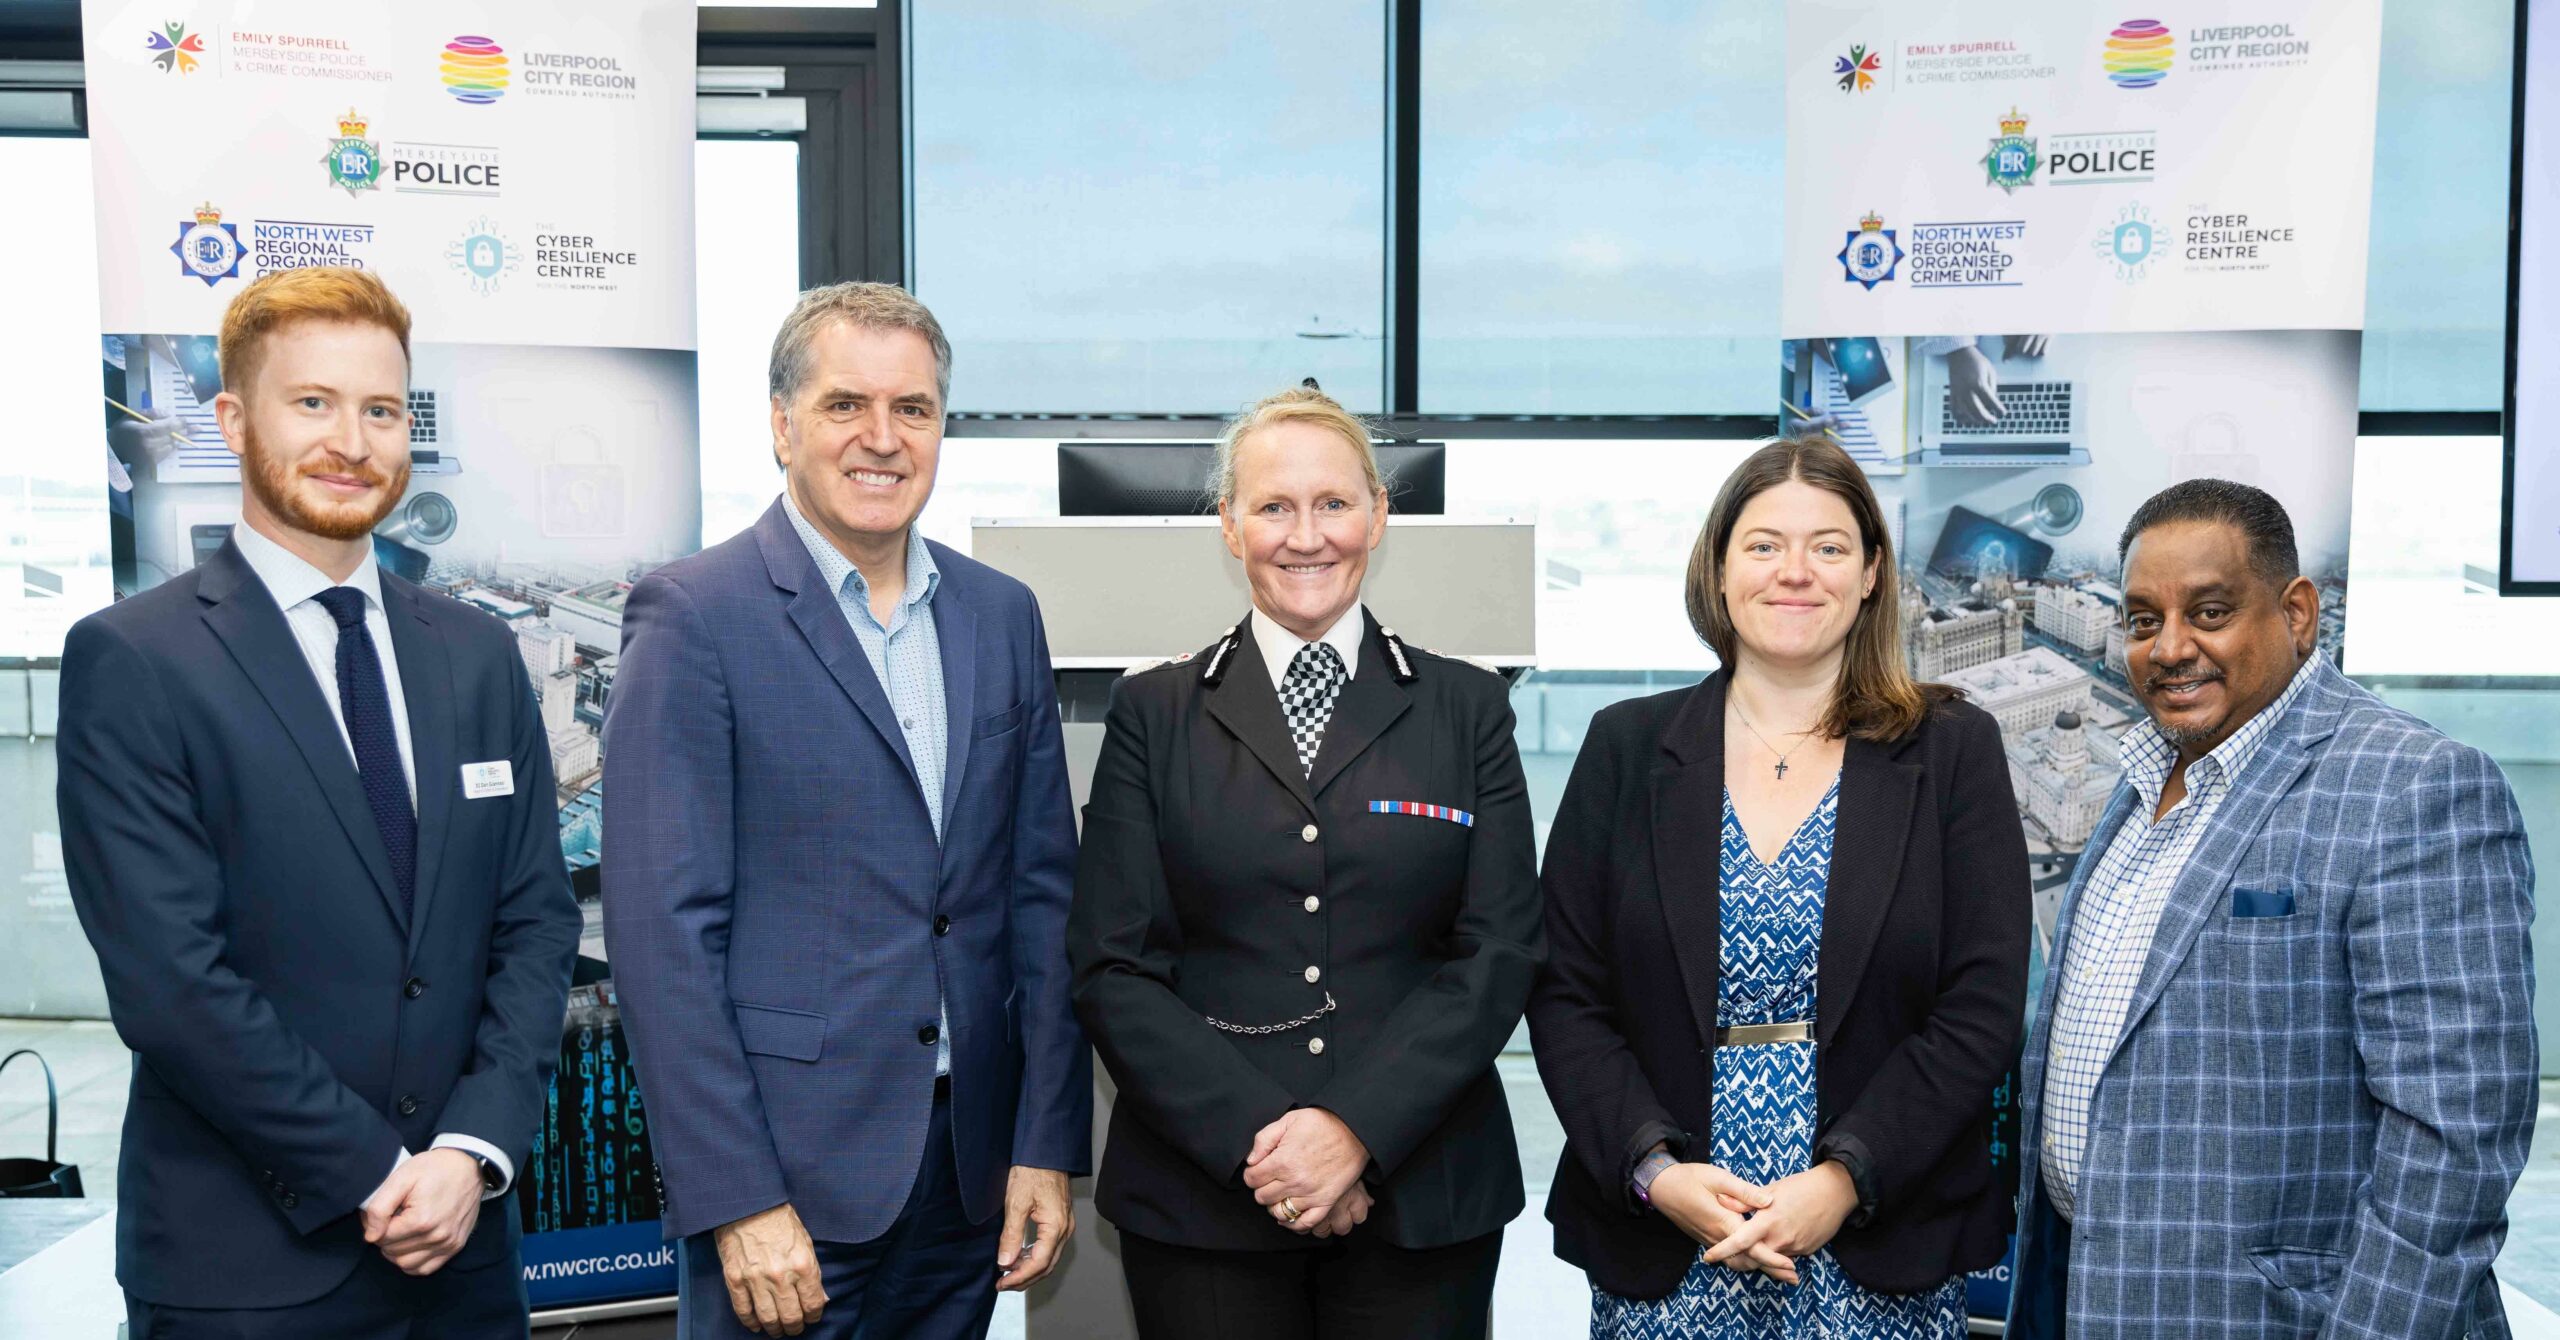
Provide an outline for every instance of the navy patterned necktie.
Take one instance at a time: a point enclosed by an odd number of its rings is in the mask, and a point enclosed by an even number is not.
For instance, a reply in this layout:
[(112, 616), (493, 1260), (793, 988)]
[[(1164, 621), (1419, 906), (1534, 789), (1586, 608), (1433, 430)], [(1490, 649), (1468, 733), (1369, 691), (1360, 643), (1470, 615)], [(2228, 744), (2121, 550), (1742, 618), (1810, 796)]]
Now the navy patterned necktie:
[(1330, 644), (1318, 642), (1303, 647), (1294, 655), (1279, 693), (1284, 716), (1305, 775), (1311, 778), (1312, 767), (1346, 672), (1339, 654)]
[(390, 861), (404, 919), (413, 911), (415, 891), (416, 823), (378, 651), (365, 622), (365, 594), (353, 587), (335, 586), (315, 595), (337, 623), (336, 677), (341, 712), (353, 749), (365, 797)]

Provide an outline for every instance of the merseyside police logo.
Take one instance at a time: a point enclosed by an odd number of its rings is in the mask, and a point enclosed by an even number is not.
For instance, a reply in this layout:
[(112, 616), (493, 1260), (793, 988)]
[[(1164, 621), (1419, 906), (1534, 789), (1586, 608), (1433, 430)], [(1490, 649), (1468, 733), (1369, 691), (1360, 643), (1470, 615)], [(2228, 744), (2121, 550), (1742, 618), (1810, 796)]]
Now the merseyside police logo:
[(2094, 250), (2109, 263), (2120, 281), (2130, 284), (2144, 279), (2157, 252), (2155, 225), (2151, 214), (2140, 203), (2129, 203), (2119, 211), (2113, 222), (2100, 229), (2093, 241)]
[(2036, 140), (2024, 134), (2029, 120), (2014, 108), (1999, 122), (2001, 134), (1991, 140), (1989, 152), (1979, 161), (1986, 168), (1987, 184), (1997, 186), (2012, 195), (2019, 186), (2033, 185), (2034, 173), (2040, 165)]
[(1886, 229), (1881, 216), (1871, 212), (1861, 219), (1859, 229), (1847, 233), (1844, 248), (1837, 256), (1844, 268), (1844, 277), (1847, 282), (1858, 282), (1871, 291), (1878, 283), (1894, 280), (1896, 267), (1906, 255), (1897, 243), (1895, 230)]
[(332, 139), (322, 161), (329, 173), (331, 185), (346, 189), (352, 198), (365, 191), (377, 190), (385, 163), (376, 143), (365, 137), (369, 123), (351, 108), (338, 122), (338, 135)]
[(198, 206), (192, 222), (181, 222), (179, 236), (170, 249), (182, 261), (182, 273), (200, 279), (210, 288), (224, 279), (237, 277), (243, 250), (237, 235), (236, 225), (224, 223), (219, 210), (208, 203)]

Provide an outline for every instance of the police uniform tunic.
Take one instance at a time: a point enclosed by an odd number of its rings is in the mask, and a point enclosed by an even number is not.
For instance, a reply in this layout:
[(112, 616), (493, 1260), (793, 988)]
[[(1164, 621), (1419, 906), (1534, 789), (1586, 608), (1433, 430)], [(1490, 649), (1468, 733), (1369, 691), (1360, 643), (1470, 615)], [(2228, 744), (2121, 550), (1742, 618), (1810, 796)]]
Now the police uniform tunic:
[(1357, 1231), (1409, 1249), (1448, 1246), (1495, 1232), (1524, 1206), (1516, 1146), (1494, 1060), (1513, 1031), (1543, 952), (1542, 906), (1533, 863), (1531, 822), (1505, 680), (1473, 665), (1410, 647), (1356, 608), (1359, 656), (1333, 702), (1309, 765), (1301, 761), (1281, 696), (1245, 622), (1203, 650), (1125, 677), (1117, 686), (1084, 820), (1076, 898), (1068, 933), (1076, 1009), (1119, 1089), (1096, 1193), (1099, 1211), (1126, 1232), (1186, 1247), (1261, 1252), (1314, 1248), (1325, 1242), (1279, 1225), (1241, 1179), (1255, 1134), (1293, 1108), (1319, 1106), (1339, 1117), (1370, 1150), (1371, 1216)]

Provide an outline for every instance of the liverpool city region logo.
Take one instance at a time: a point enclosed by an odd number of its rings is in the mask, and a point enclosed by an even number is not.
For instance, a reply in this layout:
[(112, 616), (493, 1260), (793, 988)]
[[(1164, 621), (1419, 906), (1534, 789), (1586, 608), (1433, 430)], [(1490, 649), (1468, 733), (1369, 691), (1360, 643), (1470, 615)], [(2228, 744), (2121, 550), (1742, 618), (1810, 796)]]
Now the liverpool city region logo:
[(1869, 292), (1879, 283), (1894, 280), (1897, 263), (1906, 256), (1896, 240), (1896, 230), (1885, 228), (1883, 217), (1871, 211), (1861, 219), (1859, 228), (1846, 234), (1845, 244), (1837, 258), (1843, 266), (1845, 281), (1862, 284)]
[(351, 108), (338, 122), (337, 135), (330, 140), (328, 151), (321, 160), (328, 170), (331, 185), (347, 190), (352, 199), (363, 192), (376, 190), (385, 165), (377, 144), (367, 137), (368, 121)]
[(2024, 134), (2030, 120), (2014, 108), (1999, 121), (2001, 134), (1991, 140), (1989, 152), (1979, 161), (1986, 168), (1987, 184), (1996, 186), (2011, 194), (2019, 187), (2033, 184), (2034, 174), (2040, 163), (2035, 139)]

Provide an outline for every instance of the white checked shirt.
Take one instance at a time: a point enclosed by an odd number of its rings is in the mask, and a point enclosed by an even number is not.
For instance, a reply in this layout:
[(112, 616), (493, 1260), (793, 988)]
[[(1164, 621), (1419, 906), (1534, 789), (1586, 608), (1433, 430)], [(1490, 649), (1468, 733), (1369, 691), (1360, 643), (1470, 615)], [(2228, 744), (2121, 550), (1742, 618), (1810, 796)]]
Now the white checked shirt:
[(2045, 1191), (2060, 1216), (2072, 1218), (2089, 1136), (2089, 1113), (2095, 1089), (2117, 1042), (2169, 896), (2230, 789), (2313, 674), (2318, 652), (2299, 669), (2281, 696), (2185, 772), (2186, 794), (2167, 814), (2154, 819), (2177, 749), (2147, 718), (2126, 733), (2120, 749), (2127, 780), (2139, 801), (2107, 847), (2080, 892), (2068, 926), (2065, 960), (2051, 1029), (2040, 1121), (2043, 1132), (2040, 1165)]

